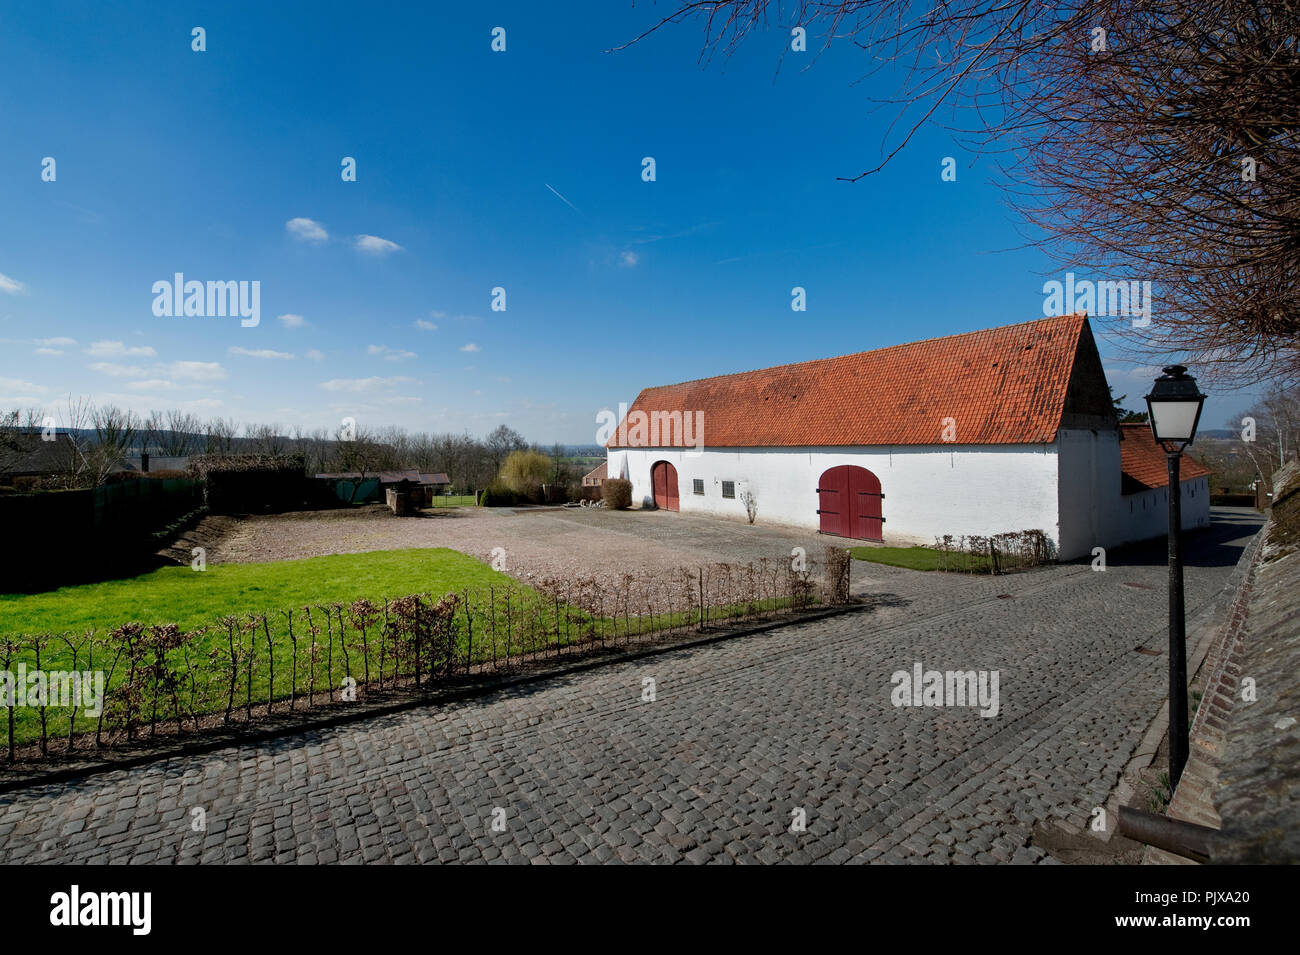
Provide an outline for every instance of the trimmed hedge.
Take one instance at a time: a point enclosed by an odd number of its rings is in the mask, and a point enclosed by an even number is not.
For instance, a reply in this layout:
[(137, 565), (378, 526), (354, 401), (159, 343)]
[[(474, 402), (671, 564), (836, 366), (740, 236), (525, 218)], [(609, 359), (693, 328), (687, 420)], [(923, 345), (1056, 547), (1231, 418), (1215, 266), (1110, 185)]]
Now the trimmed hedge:
[(482, 507), (504, 507), (513, 506), (518, 503), (518, 495), (508, 487), (501, 480), (495, 480), (484, 489), (479, 502)]
[(607, 508), (622, 510), (630, 508), (632, 501), (632, 485), (629, 480), (618, 478), (606, 479), (601, 487), (602, 496)]
[(231, 514), (285, 511), (301, 507), (316, 488), (310, 488), (305, 472), (305, 460), (301, 455), (214, 454), (194, 456), (190, 462), (190, 472), (203, 481), (207, 507), (214, 514)]

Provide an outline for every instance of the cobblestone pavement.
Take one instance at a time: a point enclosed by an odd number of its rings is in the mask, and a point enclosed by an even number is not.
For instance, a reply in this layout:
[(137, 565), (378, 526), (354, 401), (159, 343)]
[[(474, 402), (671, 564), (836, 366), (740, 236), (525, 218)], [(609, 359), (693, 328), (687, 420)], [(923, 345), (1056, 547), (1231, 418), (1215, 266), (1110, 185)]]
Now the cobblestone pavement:
[[(1137, 646), (1163, 647), (1166, 627), (1165, 568), (1158, 548), (1113, 561), (1104, 574), (1081, 563), (999, 578), (925, 574), (857, 563), (858, 588), (891, 596), (879, 609), (616, 664), (456, 704), (13, 793), (0, 798), (1, 862), (594, 862), (1038, 862), (1046, 856), (1030, 843), (1035, 821), (1065, 818), (1081, 826), (1109, 792), (1161, 703), (1167, 660), (1134, 652)], [(999, 670), (999, 713), (986, 719), (972, 707), (894, 707), (890, 675), (917, 662), (926, 669)], [(1216, 512), (1224, 521), (1188, 542), (1188, 617), (1220, 590), (1258, 519)], [(654, 702), (642, 701), (647, 679), (654, 680)]]

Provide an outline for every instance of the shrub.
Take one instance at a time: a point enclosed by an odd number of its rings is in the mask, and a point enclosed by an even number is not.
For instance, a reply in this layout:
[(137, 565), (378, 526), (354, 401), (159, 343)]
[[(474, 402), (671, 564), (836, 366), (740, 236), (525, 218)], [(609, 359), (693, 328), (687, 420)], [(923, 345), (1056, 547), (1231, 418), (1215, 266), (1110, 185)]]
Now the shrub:
[(123, 470), (106, 474), (102, 480), (101, 485), (109, 485), (129, 482), (141, 479), (146, 476), (142, 473), (137, 471)]
[(755, 495), (751, 491), (747, 490), (740, 495), (740, 498), (745, 507), (749, 524), (754, 524), (757, 512), (757, 500)]
[(632, 485), (629, 480), (618, 478), (605, 480), (601, 487), (602, 496), (606, 507), (620, 510), (630, 508), (632, 501)]
[(506, 457), (498, 479), (510, 490), (519, 495), (534, 499), (540, 496), (540, 486), (550, 478), (553, 468), (552, 460), (545, 455), (535, 451), (513, 451)]
[(827, 546), (825, 550), (826, 578), (826, 595), (829, 603), (833, 605), (841, 605), (849, 602), (850, 590), (850, 572), (851, 562), (849, 550), (835, 546)]
[(514, 506), (517, 502), (517, 495), (499, 479), (491, 483), (483, 490), (480, 502), (481, 506), (491, 507)]

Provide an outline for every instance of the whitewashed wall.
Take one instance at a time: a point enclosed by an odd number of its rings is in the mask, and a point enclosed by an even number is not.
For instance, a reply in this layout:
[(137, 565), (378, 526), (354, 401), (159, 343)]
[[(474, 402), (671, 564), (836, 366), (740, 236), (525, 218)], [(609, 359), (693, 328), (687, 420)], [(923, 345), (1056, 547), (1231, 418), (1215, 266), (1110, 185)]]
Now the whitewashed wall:
[[(931, 544), (936, 536), (982, 534), (1037, 528), (1055, 538), (1058, 524), (1057, 455), (1054, 445), (940, 446), (917, 447), (773, 449), (707, 449), (699, 453), (679, 448), (610, 450), (608, 457), (610, 476), (626, 476), (632, 481), (634, 505), (653, 504), (650, 470), (655, 461), (668, 460), (677, 470), (681, 510), (746, 521), (741, 495), (748, 488), (758, 500), (757, 521), (815, 529), (819, 527), (817, 481), (831, 467), (847, 464), (865, 467), (879, 477), (883, 493), (884, 537), (887, 542)], [(737, 499), (722, 499), (722, 480), (735, 480)], [(693, 478), (704, 479), (705, 495), (691, 493)]]
[[(1125, 496), (1122, 492), (1120, 445), (1117, 432), (1074, 431), (1062, 429), (1058, 436), (1061, 466), (1060, 501), (1061, 525), (1060, 549), (1064, 558), (1088, 555), (1094, 546), (1113, 547), (1166, 535), (1168, 526), (1168, 498), (1163, 488)], [(1184, 529), (1208, 527), (1210, 518), (1208, 478), (1182, 480), (1182, 524)]]
[[(1168, 499), (1165, 487), (1122, 497), (1117, 505), (1110, 546), (1165, 536), (1168, 528)], [(1182, 481), (1181, 522), (1184, 530), (1208, 527), (1210, 522), (1210, 491), (1207, 476)]]
[(1070, 559), (1090, 554), (1094, 546), (1116, 546), (1116, 524), (1122, 486), (1121, 462), (1118, 432), (1060, 429), (1057, 440), (1060, 472), (1058, 509), (1060, 514), (1058, 547), (1060, 559)]
[[(649, 471), (654, 462), (666, 459), (677, 469), (681, 510), (747, 521), (741, 495), (748, 488), (758, 500), (757, 523), (787, 525), (816, 530), (819, 526), (817, 480), (830, 467), (847, 464), (865, 467), (879, 477), (883, 493), (884, 537), (887, 543), (930, 543), (941, 535), (981, 535), (1040, 528), (1056, 543), (1061, 560), (1087, 556), (1095, 546), (1111, 547), (1164, 535), (1167, 527), (1167, 500), (1163, 489), (1123, 496), (1118, 432), (1062, 429), (1054, 445), (825, 447), (795, 450), (779, 448), (707, 449), (700, 453), (678, 448), (609, 450), (608, 474), (631, 479), (635, 507), (654, 503)], [(1183, 481), (1183, 526), (1185, 530), (1209, 525), (1209, 487), (1205, 477)], [(736, 481), (736, 499), (722, 499), (722, 480)], [(704, 479), (705, 495), (691, 493), (693, 478)]]

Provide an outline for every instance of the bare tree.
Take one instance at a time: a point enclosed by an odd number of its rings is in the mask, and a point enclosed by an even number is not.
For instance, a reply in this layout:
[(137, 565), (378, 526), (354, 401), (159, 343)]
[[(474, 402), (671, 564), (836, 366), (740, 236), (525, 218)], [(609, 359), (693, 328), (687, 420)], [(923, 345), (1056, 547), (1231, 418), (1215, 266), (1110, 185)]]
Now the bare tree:
[(196, 415), (171, 408), (167, 413), (165, 431), (158, 448), (164, 456), (175, 457), (182, 457), (190, 455), (195, 451), (203, 426)]
[(502, 423), (487, 436), (486, 444), (492, 459), (492, 469), (494, 474), (499, 470), (506, 457), (513, 451), (528, 450), (528, 444), (519, 433)]
[(96, 440), (89, 450), (88, 459), (97, 485), (102, 484), (110, 473), (120, 466), (125, 455), (133, 447), (139, 425), (138, 419), (134, 412), (121, 409), (113, 405), (104, 405), (94, 409), (90, 416)]
[(358, 428), (350, 435), (341, 428), (336, 432), (335, 459), (338, 472), (358, 474), (358, 478), (349, 497), (349, 503), (355, 500), (356, 494), (365, 480), (375, 472), (384, 469), (392, 459), (392, 451), (378, 441), (372, 433), (363, 428)]
[(68, 486), (78, 486), (96, 478), (89, 456), (91, 445), (86, 434), (93, 424), (94, 408), (85, 397), (73, 398), (70, 394), (67, 399), (61, 421), (56, 421), (56, 438), (59, 429), (66, 435), (66, 441), (57, 444), (59, 475)]
[(1274, 472), (1300, 452), (1300, 389), (1274, 389), (1241, 416), (1242, 448), (1254, 464), (1256, 472), (1266, 483), (1271, 484)]
[(257, 425), (249, 423), (245, 428), (245, 438), (256, 453), (267, 455), (276, 456), (286, 453), (289, 447), (289, 439), (281, 434), (279, 426), (274, 424), (269, 425), (261, 424)]
[(29, 430), (23, 426), (23, 417), (20, 409), (13, 409), (9, 411), (0, 412), (0, 477), (8, 474), (28, 451), (31, 445), (31, 435)]
[(1300, 378), (1300, 95), (1300, 6), (1292, 0), (955, 0), (920, 6), (898, 0), (707, 0), (681, 3), (636, 41), (672, 22), (701, 17), (705, 25), (704, 57), (731, 53), (748, 37), (775, 23), (784, 29), (805, 28), (813, 63), (816, 49), (847, 42), (861, 48), (871, 65), (864, 72), (897, 71), (904, 77), (878, 163), (840, 178), (855, 182), (878, 171), (902, 151), (919, 128), (932, 122), (948, 127), (977, 153), (996, 156), (1009, 197), (1041, 235), (1036, 241), (1067, 265), (1109, 281), (1151, 281), (1158, 302), (1147, 325), (1128, 316), (1114, 325), (1138, 355), (1183, 354), (1210, 381), (1242, 383)]
[(226, 454), (232, 451), (238, 427), (234, 420), (217, 417), (208, 422), (203, 444), (203, 452), (209, 454)]
[(329, 461), (334, 454), (334, 443), (323, 428), (308, 432), (300, 427), (295, 427), (292, 443), (295, 451), (302, 455), (308, 475), (318, 473), (325, 470)]
[(152, 411), (142, 419), (136, 437), (140, 454), (157, 453), (155, 449), (162, 443), (165, 430), (165, 420), (163, 414), (158, 411)]

